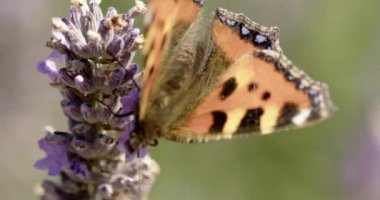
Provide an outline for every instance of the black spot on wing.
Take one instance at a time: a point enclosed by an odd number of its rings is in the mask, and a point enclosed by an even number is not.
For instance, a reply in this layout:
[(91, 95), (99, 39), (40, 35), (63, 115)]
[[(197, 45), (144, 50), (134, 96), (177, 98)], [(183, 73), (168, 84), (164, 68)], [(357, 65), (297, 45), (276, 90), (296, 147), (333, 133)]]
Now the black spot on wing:
[(213, 120), (213, 124), (210, 128), (210, 132), (214, 132), (214, 133), (218, 132), (222, 132), (224, 125), (225, 124), (227, 120), (227, 116), (225, 112), (219, 111), (214, 111), (212, 112)]
[(260, 108), (251, 109), (247, 110), (244, 117), (242, 119), (239, 126), (238, 131), (240, 133), (245, 133), (255, 131), (260, 131), (260, 119), (264, 112), (264, 110), (263, 109), (259, 107)]
[(265, 91), (262, 95), (262, 100), (266, 101), (269, 100), (270, 96), (271, 98), (271, 93), (267, 91)]
[(288, 125), (292, 123), (292, 119), (299, 111), (298, 107), (296, 104), (292, 103), (285, 103), (282, 108), (280, 114), (279, 119), (278, 117), (276, 128), (280, 128)]
[(253, 82), (249, 84), (248, 87), (248, 91), (250, 92), (254, 91), (258, 89), (258, 84)]
[(229, 78), (226, 82), (224, 82), (222, 90), (220, 94), (220, 98), (223, 100), (230, 96), (233, 93), (237, 87), (237, 85), (235, 77), (233, 77)]

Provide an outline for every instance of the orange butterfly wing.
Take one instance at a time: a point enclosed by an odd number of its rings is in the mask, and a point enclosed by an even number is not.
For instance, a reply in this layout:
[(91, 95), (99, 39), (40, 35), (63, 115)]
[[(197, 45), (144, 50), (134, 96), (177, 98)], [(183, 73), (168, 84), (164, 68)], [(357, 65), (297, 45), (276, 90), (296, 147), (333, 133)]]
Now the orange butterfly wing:
[(142, 92), (140, 103), (140, 118), (144, 118), (147, 103), (150, 92), (151, 92), (153, 83), (160, 67), (160, 66), (164, 64), (167, 56), (187, 29), (197, 16), (201, 6), (203, 5), (204, 1), (200, 0), (148, 0), (149, 19), (150, 23), (147, 31), (145, 44), (144, 47), (143, 52), (146, 57), (144, 72), (144, 86)]
[[(227, 68), (219, 77), (214, 89), (201, 101), (193, 112), (184, 120), (183, 124), (164, 136), (169, 139), (184, 142), (202, 142), (214, 140), (225, 139), (244, 134), (267, 134), (279, 129), (295, 127), (302, 127), (324, 119), (329, 116), (334, 109), (326, 85), (322, 83), (314, 81), (289, 61), (283, 54), (279, 45), (277, 28), (266, 28), (251, 21), (243, 15), (230, 13), (222, 9), (217, 9), (214, 22), (212, 38), (217, 49), (223, 52), (224, 58), (230, 64)], [(219, 67), (211, 64), (207, 68)]]
[(334, 109), (329, 96), (326, 85), (319, 82), (313, 81), (293, 65), (289, 63), (288, 59), (277, 52), (264, 50), (249, 54), (245, 54), (235, 61), (221, 78), (218, 83), (214, 91), (210, 93), (181, 127), (165, 137), (178, 141), (189, 142), (203, 142), (212, 140), (225, 139), (245, 134), (267, 134), (280, 129), (287, 128), (302, 127), (324, 119), (329, 116)]

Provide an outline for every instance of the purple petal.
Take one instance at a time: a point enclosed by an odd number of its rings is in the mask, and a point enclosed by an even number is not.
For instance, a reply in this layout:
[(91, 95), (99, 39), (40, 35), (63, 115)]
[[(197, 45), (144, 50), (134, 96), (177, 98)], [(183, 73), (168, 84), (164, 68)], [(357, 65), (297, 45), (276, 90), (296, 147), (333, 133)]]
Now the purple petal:
[(127, 70), (127, 74), (124, 79), (126, 79), (125, 82), (128, 81), (132, 80), (130, 79), (135, 79), (136, 74), (139, 72), (139, 65), (135, 63), (132, 63), (128, 65)]
[(63, 110), (67, 117), (68, 117), (76, 121), (83, 121), (83, 117), (81, 113), (80, 108), (77, 104), (73, 103), (73, 102), (66, 99), (65, 99), (61, 101), (61, 106)]
[(82, 116), (87, 122), (92, 123), (97, 123), (98, 121), (97, 117), (97, 113), (95, 109), (93, 109), (90, 103), (86, 102), (81, 105), (80, 109)]
[(65, 142), (59, 142), (55, 140), (48, 141), (46, 137), (43, 137), (39, 142), (39, 147), (47, 154), (46, 157), (37, 161), (34, 166), (39, 169), (41, 170), (48, 169), (48, 175), (53, 176), (57, 175), (61, 172), (64, 165), (68, 162), (67, 151), (67, 143)]
[(90, 5), (92, 3), (99, 5), (101, 2), (101, 0), (91, 0), (89, 1)]
[(380, 153), (380, 147), (379, 138), (376, 138), (369, 134), (358, 139), (363, 140), (358, 142), (357, 146), (349, 153), (348, 159), (345, 164), (345, 180), (347, 187), (351, 192), (360, 193), (366, 191), (365, 193), (372, 193), (367, 191), (375, 188), (380, 189), (380, 161), (379, 157)]
[(123, 106), (121, 114), (126, 113), (133, 111), (135, 109), (136, 109), (139, 98), (139, 91), (137, 89), (133, 89), (127, 96), (122, 97), (120, 101), (121, 101), (122, 106)]
[(145, 157), (148, 153), (148, 149), (146, 146), (145, 148), (139, 149), (139, 150), (138, 154), (140, 158), (143, 157)]
[(115, 57), (118, 56), (124, 47), (125, 43), (124, 45), (124, 40), (119, 36), (115, 36), (114, 40), (108, 45), (107, 50), (108, 53)]
[(81, 14), (79, 8), (75, 6), (71, 6), (69, 12), (70, 13), (70, 17), (69, 18), (72, 23), (78, 28), (80, 28), (80, 22)]
[(45, 60), (38, 63), (37, 68), (38, 71), (49, 76), (51, 80), (53, 80), (57, 79), (58, 75), (58, 72), (57, 67), (55, 62), (50, 60)]
[(68, 49), (70, 49), (70, 45), (64, 34), (61, 32), (56, 31), (52, 31), (52, 35), (54, 39), (55, 38), (57, 41)]
[(115, 70), (112, 74), (109, 79), (109, 85), (112, 87), (117, 87), (125, 83), (122, 81), (126, 80), (123, 78), (126, 76), (127, 70), (124, 68), (119, 68)]
[(53, 51), (49, 56), (49, 58), (56, 59), (59, 61), (64, 62), (65, 60), (65, 55), (62, 54), (56, 51)]
[(135, 129), (135, 123), (133, 122), (131, 122), (124, 131), (124, 133), (120, 135), (120, 137), (118, 139), (118, 146), (119, 150), (124, 152), (125, 148), (125, 144), (130, 138), (131, 134)]
[(110, 18), (115, 16), (119, 14), (118, 13), (116, 9), (112, 7), (109, 7), (107, 10), (104, 18)]
[(140, 35), (139, 34), (140, 30), (137, 28), (133, 29), (129, 34), (126, 35), (125, 34), (123, 40), (124, 38), (125, 48), (127, 49), (131, 49), (131, 48), (135, 43), (136, 38)]
[(74, 173), (77, 176), (81, 178), (86, 177), (89, 173), (88, 169), (86, 165), (86, 164), (83, 163), (77, 160), (73, 160), (71, 163), (69, 168), (73, 174)]
[(38, 169), (43, 170), (48, 169), (48, 175), (51, 176), (55, 176), (59, 174), (62, 170), (62, 168), (64, 167), (57, 163), (52, 161), (53, 159), (48, 156), (44, 158), (39, 160), (35, 163), (35, 167)]
[(126, 156), (126, 161), (129, 162), (136, 158), (141, 158), (145, 157), (148, 153), (148, 151), (146, 147), (144, 148), (142, 148), (135, 151), (131, 153), (127, 153)]
[(130, 37), (138, 37), (136, 36), (140, 35), (140, 29), (138, 28), (133, 28), (130, 33)]

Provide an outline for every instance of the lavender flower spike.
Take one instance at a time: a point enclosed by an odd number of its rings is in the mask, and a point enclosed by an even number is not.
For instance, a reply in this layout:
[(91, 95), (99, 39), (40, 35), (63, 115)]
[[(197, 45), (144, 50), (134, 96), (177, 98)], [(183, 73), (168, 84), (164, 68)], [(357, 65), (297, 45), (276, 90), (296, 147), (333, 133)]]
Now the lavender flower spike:
[(39, 141), (40, 147), (47, 155), (35, 163), (35, 168), (48, 170), (48, 175), (61, 177), (61, 183), (46, 181), (38, 188), (40, 199), (47, 200), (81, 200), (110, 199), (125, 200), (141, 200), (146, 199), (159, 171), (159, 166), (149, 155), (146, 148), (140, 149), (129, 149), (125, 147), (136, 130), (136, 119), (137, 105), (139, 98), (139, 90), (136, 85), (139, 81), (133, 79), (142, 75), (138, 66), (132, 62), (135, 52), (143, 45), (143, 38), (139, 29), (133, 27), (134, 18), (145, 12), (146, 8), (142, 1), (136, 0), (136, 5), (124, 14), (120, 14), (113, 8), (109, 8), (106, 14), (101, 13), (100, 0), (71, 0), (70, 14), (69, 18), (52, 18), (52, 37), (46, 45), (54, 51), (49, 58), (60, 62), (61, 68), (52, 60), (43, 61), (37, 65), (38, 71), (49, 76), (51, 85), (58, 89), (62, 97), (61, 107), (68, 120), (69, 133), (55, 131), (49, 128), (48, 134)]

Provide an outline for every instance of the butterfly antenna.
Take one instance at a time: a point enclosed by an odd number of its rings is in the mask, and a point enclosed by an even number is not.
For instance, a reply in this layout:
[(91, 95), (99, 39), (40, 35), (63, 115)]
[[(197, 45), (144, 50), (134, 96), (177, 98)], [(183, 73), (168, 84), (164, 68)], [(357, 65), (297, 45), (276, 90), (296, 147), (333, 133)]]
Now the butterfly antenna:
[(138, 149), (136, 153), (137, 157), (137, 158), (141, 158), (141, 154), (139, 150)]
[[(134, 85), (137, 89), (140, 93), (141, 88), (140, 90), (140, 88), (136, 81), (134, 79), (133, 74), (132, 74), (128, 71), (129, 74), (127, 75), (131, 75), (132, 78), (131, 78)], [(122, 63), (119, 61), (121, 60), (119, 60), (115, 57), (111, 55), (114, 60), (116, 60), (117, 63), (122, 67), (124, 67)]]
[(53, 134), (63, 136), (70, 135), (70, 133), (61, 131), (53, 131)]

